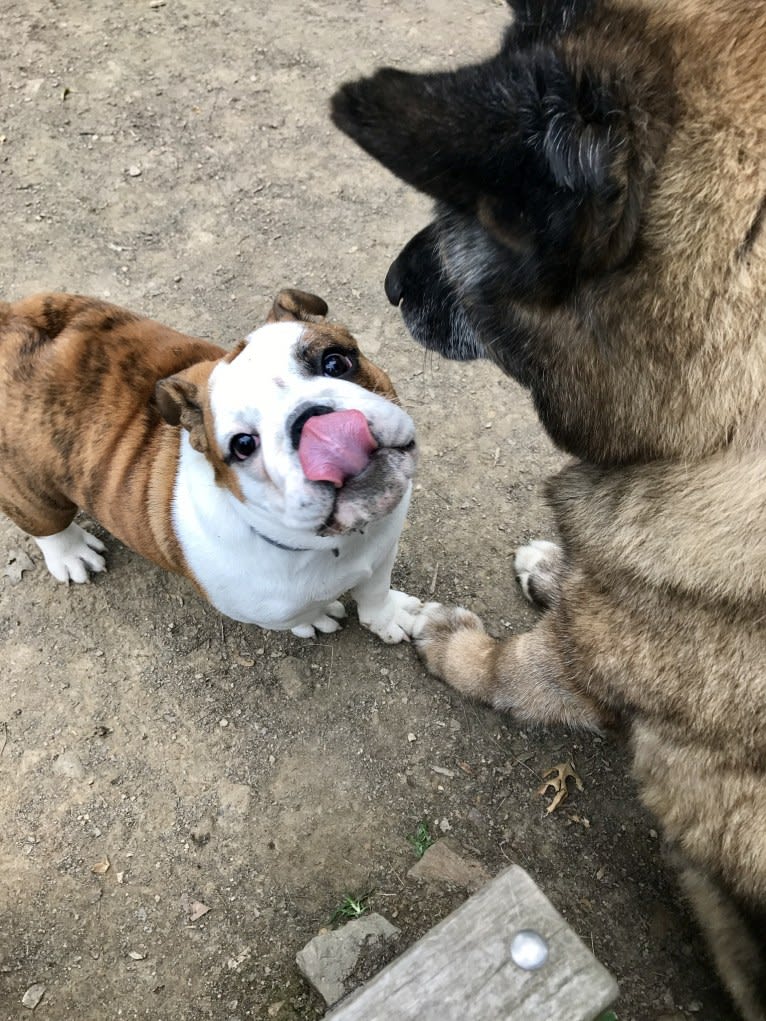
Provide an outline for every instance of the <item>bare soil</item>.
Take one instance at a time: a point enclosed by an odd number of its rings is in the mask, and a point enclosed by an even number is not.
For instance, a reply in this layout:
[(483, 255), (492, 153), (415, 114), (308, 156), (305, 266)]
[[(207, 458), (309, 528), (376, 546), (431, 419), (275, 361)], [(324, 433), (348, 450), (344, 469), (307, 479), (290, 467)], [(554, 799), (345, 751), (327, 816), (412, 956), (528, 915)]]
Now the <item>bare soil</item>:
[[(410, 647), (387, 648), (351, 620), (342, 633), (310, 642), (225, 621), (184, 583), (141, 560), (107, 536), (110, 573), (68, 591), (48, 576), (32, 543), (4, 519), (0, 524), (0, 571), (26, 553), (33, 563), (17, 583), (0, 576), (0, 1020), (29, 1017), (21, 996), (35, 982), (47, 987), (35, 1014), (44, 1019), (312, 1019), (324, 1008), (296, 972), (294, 955), (327, 922), (344, 893), (370, 893), (369, 904), (401, 927), (403, 949), (463, 901), (464, 891), (406, 877), (415, 857), (407, 837), (422, 819), (495, 873), (512, 861), (523, 865), (620, 982), (619, 1021), (697, 1017), (720, 1021), (731, 1016), (663, 857), (653, 822), (639, 807), (624, 751), (612, 741), (555, 730), (532, 732), (454, 695), (424, 673)], [(2, 20), (0, 175), (5, 241), (0, 250), (0, 285), (4, 298), (56, 287), (106, 297), (189, 332), (231, 344), (260, 322), (278, 288), (293, 284), (320, 293), (392, 375), (421, 432), (422, 469), (394, 580), (411, 594), (467, 604), (499, 635), (525, 629), (535, 618), (513, 586), (512, 557), (518, 543), (551, 532), (540, 485), (562, 460), (539, 428), (525, 394), (488, 366), (454, 365), (423, 357), (384, 298), (381, 284), (389, 261), (428, 215), (428, 206), (336, 133), (327, 116), (327, 98), (340, 81), (384, 63), (424, 69), (489, 53), (507, 17), (500, 0), (388, 0), (281, 2), (27, 0), (4, 6)], [(549, 817), (537, 789), (546, 768), (571, 756), (586, 786)]]

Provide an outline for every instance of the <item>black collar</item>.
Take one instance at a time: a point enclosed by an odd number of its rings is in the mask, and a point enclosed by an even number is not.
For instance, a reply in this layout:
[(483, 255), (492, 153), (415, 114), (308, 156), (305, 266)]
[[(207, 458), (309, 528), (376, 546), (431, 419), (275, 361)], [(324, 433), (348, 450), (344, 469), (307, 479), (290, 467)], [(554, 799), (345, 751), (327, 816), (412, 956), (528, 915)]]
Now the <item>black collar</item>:
[[(259, 532), (251, 526), (253, 533), (271, 545), (282, 550), (293, 552), (319, 552), (319, 550), (314, 550), (304, 547), (291, 547), (284, 544)], [(333, 546), (332, 552), (336, 559), (339, 555), (339, 549)]]

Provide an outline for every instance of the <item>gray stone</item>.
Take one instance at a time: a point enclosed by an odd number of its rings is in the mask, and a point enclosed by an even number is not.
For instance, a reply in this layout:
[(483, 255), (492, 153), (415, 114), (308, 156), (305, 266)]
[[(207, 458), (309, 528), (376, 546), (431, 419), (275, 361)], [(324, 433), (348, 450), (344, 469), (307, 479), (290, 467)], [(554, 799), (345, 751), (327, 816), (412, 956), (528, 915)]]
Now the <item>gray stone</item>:
[(297, 954), (296, 962), (301, 973), (324, 999), (329, 1007), (357, 986), (356, 976), (363, 958), (373, 952), (379, 951), (398, 937), (400, 930), (379, 914), (373, 913), (351, 921), (339, 929), (321, 933), (315, 937)]
[(452, 850), (444, 840), (438, 840), (426, 850), (422, 857), (408, 872), (408, 876), (422, 880), (450, 883), (474, 893), (490, 880), (490, 876), (482, 864), (474, 859), (465, 859)]
[(35, 983), (26, 990), (22, 998), (22, 1006), (34, 1011), (42, 999), (46, 991), (46, 985), (42, 983)]

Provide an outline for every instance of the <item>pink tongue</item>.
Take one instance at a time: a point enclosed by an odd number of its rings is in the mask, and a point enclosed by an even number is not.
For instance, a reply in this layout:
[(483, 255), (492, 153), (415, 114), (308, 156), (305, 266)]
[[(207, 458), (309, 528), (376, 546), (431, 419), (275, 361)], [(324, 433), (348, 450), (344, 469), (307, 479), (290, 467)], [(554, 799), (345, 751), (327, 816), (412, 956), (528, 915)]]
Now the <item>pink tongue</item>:
[(372, 452), (378, 447), (370, 432), (365, 416), (359, 410), (346, 410), (310, 417), (302, 429), (298, 452), (304, 474), (310, 481), (329, 481), (339, 488), (349, 478), (360, 473), (369, 463)]

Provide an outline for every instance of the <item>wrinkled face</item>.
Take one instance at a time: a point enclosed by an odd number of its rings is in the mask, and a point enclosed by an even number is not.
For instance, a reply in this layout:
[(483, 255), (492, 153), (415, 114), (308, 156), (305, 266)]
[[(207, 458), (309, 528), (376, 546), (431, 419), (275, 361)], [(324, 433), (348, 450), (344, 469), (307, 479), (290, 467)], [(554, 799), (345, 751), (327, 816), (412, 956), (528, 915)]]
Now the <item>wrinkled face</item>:
[(235, 358), (217, 363), (209, 377), (205, 424), (211, 460), (219, 483), (229, 488), (255, 528), (271, 533), (275, 522), (304, 534), (333, 535), (357, 529), (390, 513), (405, 495), (416, 464), (415, 435), (412, 419), (392, 401), (397, 397), (386, 374), (361, 355), (353, 337), (341, 327), (317, 323), (287, 322), (269, 324), (255, 331)]

